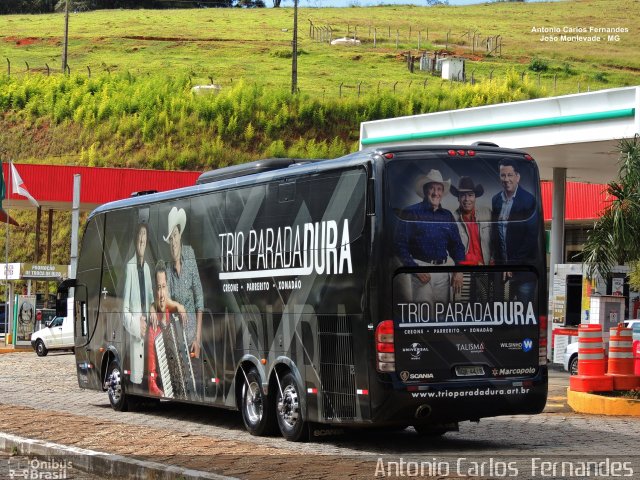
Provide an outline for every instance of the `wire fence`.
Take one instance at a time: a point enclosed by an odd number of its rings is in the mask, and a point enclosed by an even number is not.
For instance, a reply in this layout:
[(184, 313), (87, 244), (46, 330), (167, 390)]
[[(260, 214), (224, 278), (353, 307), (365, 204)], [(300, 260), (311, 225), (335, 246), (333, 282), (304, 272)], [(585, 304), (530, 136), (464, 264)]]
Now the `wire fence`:
[[(408, 80), (368, 82), (362, 81), (356, 83), (340, 81), (326, 81), (332, 84), (321, 88), (322, 97), (359, 97), (373, 93), (386, 93), (401, 94), (435, 85), (452, 89), (459, 85), (468, 84), (474, 85), (481, 82), (503, 82), (509, 74), (504, 70), (488, 69), (481, 64), (465, 60), (457, 71), (443, 73), (442, 60), (454, 58), (442, 52), (409, 51), (398, 52), (404, 59), (407, 68), (412, 78)], [(518, 72), (521, 82), (526, 81), (554, 95), (558, 94), (579, 93), (611, 87), (604, 82), (578, 80), (569, 83), (565, 77), (556, 73), (533, 72), (528, 69), (523, 69)], [(62, 68), (51, 67), (48, 63), (38, 65), (27, 61), (13, 62), (10, 58), (6, 58), (6, 75), (14, 78), (29, 75), (41, 75), (50, 76), (63, 74)], [(94, 74), (113, 73), (108, 66), (75, 66), (67, 63), (65, 75), (85, 75), (90, 79)], [(234, 86), (234, 78), (215, 78), (208, 76), (211, 86), (216, 86), (209, 92), (216, 93), (221, 88)], [(304, 86), (298, 89), (299, 94), (304, 91)], [(257, 86), (259, 82), (250, 82)], [(319, 87), (313, 88), (318, 93)]]
[(347, 24), (346, 26), (318, 25), (309, 19), (309, 28), (308, 35), (313, 41), (330, 44), (335, 41), (346, 40), (369, 44), (374, 48), (381, 47), (400, 49), (401, 48), (416, 48), (420, 50), (429, 46), (446, 50), (453, 49), (466, 51), (474, 55), (485, 55), (502, 56), (503, 38), (502, 34), (483, 34), (477, 29), (472, 29), (455, 32), (450, 29), (441, 32), (425, 27), (409, 27), (403, 30), (389, 25), (384, 27), (369, 25), (364, 27), (356, 25)]

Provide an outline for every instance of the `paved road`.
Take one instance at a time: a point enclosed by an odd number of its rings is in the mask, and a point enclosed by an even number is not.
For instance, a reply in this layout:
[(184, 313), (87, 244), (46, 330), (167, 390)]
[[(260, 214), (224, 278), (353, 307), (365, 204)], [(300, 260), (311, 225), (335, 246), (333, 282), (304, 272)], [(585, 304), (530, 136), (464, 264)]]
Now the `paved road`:
[[(460, 425), (460, 431), (435, 440), (421, 440), (411, 430), (355, 432), (313, 443), (293, 444), (276, 437), (266, 438), (253, 437), (244, 431), (241, 418), (237, 412), (187, 405), (164, 403), (157, 409), (123, 413), (112, 412), (105, 393), (78, 389), (74, 367), (74, 358), (71, 354), (51, 353), (46, 358), (39, 358), (33, 353), (0, 354), (0, 411), (10, 415), (13, 407), (27, 407), (68, 415), (69, 428), (80, 428), (74, 420), (84, 418), (99, 429), (109, 425), (118, 425), (118, 436), (135, 438), (136, 432), (151, 431), (170, 432), (178, 436), (189, 437), (252, 448), (260, 455), (263, 450), (290, 458), (302, 456), (328, 455), (337, 457), (375, 461), (382, 455), (392, 460), (419, 458), (423, 461), (455, 463), (460, 457), (479, 458), (488, 462), (491, 458), (518, 461), (519, 468), (544, 468), (545, 464), (531, 467), (532, 458), (538, 457), (553, 462), (568, 460), (577, 462), (590, 460), (631, 461), (640, 476), (640, 457), (633, 458), (640, 444), (640, 418), (592, 416), (574, 414), (567, 408), (565, 395), (569, 377), (563, 372), (551, 371), (549, 402), (544, 414), (533, 416), (524, 415), (485, 419), (478, 424), (466, 422)], [(140, 453), (134, 449), (129, 452), (135, 455)], [(250, 478), (251, 471), (243, 471)], [(92, 445), (79, 445), (88, 448)]]

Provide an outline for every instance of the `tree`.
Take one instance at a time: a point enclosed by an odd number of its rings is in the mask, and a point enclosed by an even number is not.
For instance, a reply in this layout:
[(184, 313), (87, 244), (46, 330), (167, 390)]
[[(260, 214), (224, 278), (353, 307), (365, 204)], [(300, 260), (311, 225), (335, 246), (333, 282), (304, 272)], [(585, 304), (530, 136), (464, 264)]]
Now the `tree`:
[[(607, 192), (612, 200), (601, 217), (594, 225), (593, 229), (588, 232), (588, 237), (583, 250), (584, 260), (587, 277), (592, 278), (597, 274), (606, 279), (614, 266), (629, 263), (637, 268), (640, 257), (640, 136), (636, 135), (633, 139), (624, 139), (619, 142), (619, 160), (618, 179), (607, 184)], [(634, 285), (637, 289), (640, 285)]]

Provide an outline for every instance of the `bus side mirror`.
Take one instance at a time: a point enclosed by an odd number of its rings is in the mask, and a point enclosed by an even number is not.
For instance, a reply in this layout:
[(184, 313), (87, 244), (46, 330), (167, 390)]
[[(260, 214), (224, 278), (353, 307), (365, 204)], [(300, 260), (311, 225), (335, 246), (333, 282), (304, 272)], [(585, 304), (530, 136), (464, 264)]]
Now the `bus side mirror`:
[(68, 307), (67, 303), (70, 288), (74, 288), (76, 285), (76, 279), (66, 279), (58, 286), (56, 298), (56, 316), (66, 317), (68, 313)]

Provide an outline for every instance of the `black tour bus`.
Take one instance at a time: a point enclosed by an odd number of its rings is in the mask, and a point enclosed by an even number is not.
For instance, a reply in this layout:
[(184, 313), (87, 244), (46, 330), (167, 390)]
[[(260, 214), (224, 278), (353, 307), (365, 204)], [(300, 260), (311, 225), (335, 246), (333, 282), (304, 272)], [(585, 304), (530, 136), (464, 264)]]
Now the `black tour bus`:
[(279, 431), (292, 442), (344, 427), (413, 426), (418, 433), (438, 434), (457, 429), (458, 422), (492, 416), (542, 412), (547, 396), (546, 337), (547, 304), (544, 238), (537, 165), (528, 154), (487, 144), (467, 146), (397, 146), (365, 150), (333, 160), (270, 159), (204, 173), (193, 187), (136, 196), (101, 206), (90, 215), (83, 235), (76, 277), (60, 285), (57, 308), (66, 308), (69, 289), (73, 286), (76, 367), (80, 387), (106, 391), (112, 407), (122, 411), (140, 401), (172, 400), (240, 410), (247, 430), (257, 436)]

